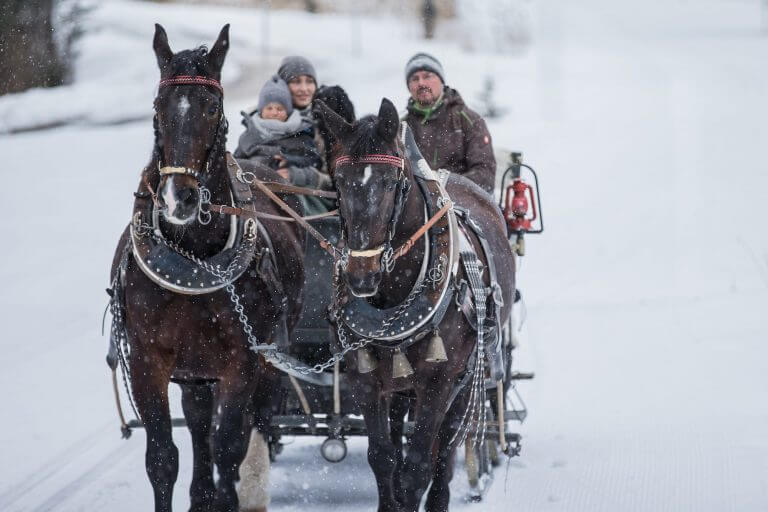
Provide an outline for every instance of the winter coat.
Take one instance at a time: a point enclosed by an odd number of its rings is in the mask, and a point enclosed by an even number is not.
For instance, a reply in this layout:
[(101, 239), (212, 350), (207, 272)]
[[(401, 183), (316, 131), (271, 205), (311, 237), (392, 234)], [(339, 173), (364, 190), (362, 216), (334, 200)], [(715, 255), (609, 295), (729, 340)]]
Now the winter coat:
[(495, 183), (496, 163), (492, 147), (491, 138), (484, 120), (476, 113), (467, 107), (457, 91), (445, 86), (444, 93), (433, 108), (423, 109), (410, 99), (408, 105), (408, 112), (404, 119), (412, 130), (417, 144), (423, 155), (432, 169), (442, 168), (463, 175), (479, 185), (488, 192), (493, 193)]
[[(332, 182), (328, 175), (317, 170), (323, 165), (320, 155), (316, 148), (314, 134), (315, 128), (308, 108), (306, 112), (295, 109), (285, 122), (262, 119), (256, 111), (251, 114), (242, 112), (244, 125), (246, 130), (240, 137), (238, 146), (234, 153), (234, 157), (246, 159), (277, 169), (280, 162), (274, 158), (279, 153), (286, 161), (291, 184), (301, 187), (324, 189), (332, 188)], [(333, 202), (320, 197), (298, 195), (299, 200), (302, 204), (305, 216), (325, 212), (333, 207)]]
[(314, 128), (298, 111), (294, 111), (286, 121), (282, 121), (271, 119), (262, 119), (256, 111), (250, 115), (242, 111), (243, 119), (242, 124), (246, 127), (246, 131), (241, 135), (234, 156), (238, 158), (252, 159), (277, 170), (279, 163), (275, 156), (280, 155), (285, 159), (288, 166), (301, 168), (308, 167), (318, 167), (321, 163), (320, 156), (314, 144), (313, 132)]

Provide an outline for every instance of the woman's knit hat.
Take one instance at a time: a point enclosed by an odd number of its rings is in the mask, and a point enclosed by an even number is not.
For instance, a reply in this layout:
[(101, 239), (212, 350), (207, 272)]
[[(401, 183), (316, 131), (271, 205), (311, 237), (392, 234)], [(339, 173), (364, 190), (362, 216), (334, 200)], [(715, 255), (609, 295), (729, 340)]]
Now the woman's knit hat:
[(406, 64), (405, 70), (406, 84), (411, 76), (414, 72), (426, 70), (437, 74), (443, 83), (445, 83), (444, 72), (443, 68), (439, 61), (436, 58), (429, 54), (421, 52), (414, 55)]
[(293, 110), (293, 108), (290, 91), (285, 81), (275, 74), (263, 86), (259, 94), (259, 99), (257, 107), (259, 112), (270, 103), (277, 103), (283, 105), (289, 117)]
[(282, 61), (278, 70), (278, 74), (286, 83), (297, 76), (306, 75), (311, 76), (317, 85), (317, 81), (316, 71), (310, 61), (304, 57), (300, 56), (287, 56)]

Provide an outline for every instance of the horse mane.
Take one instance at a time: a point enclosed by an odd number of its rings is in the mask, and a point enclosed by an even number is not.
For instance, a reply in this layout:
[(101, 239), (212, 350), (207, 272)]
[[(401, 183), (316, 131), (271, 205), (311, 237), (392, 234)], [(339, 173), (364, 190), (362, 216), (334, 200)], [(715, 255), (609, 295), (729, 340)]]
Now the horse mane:
[(369, 115), (362, 118), (354, 124), (352, 132), (353, 137), (346, 147), (349, 155), (354, 159), (367, 155), (374, 154), (380, 154), (384, 152), (389, 148), (390, 144), (382, 139), (377, 132), (377, 127), (378, 117), (374, 115)]
[(192, 76), (213, 76), (214, 72), (209, 65), (207, 57), (209, 51), (206, 45), (202, 45), (196, 48), (180, 51), (173, 56), (168, 66), (169, 76), (187, 75)]

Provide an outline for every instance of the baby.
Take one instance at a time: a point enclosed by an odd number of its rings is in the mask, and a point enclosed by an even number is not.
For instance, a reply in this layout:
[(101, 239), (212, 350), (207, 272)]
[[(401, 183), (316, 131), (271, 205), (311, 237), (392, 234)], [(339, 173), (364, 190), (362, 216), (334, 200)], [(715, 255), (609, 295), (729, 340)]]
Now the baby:
[(292, 107), (291, 95), (286, 83), (277, 76), (273, 76), (260, 91), (257, 109), (251, 113), (242, 112), (243, 121), (246, 131), (240, 136), (238, 146), (234, 153), (235, 158), (248, 159), (276, 170), (292, 183), (302, 186), (317, 186), (317, 170), (321, 165), (321, 160), (314, 141), (313, 126), (310, 120), (304, 117)]

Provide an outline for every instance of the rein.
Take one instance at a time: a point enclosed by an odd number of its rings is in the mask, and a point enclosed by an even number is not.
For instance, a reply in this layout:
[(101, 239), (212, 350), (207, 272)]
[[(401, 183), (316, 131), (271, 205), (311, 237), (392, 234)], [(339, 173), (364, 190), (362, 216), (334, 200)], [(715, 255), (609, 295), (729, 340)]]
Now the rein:
[[(385, 243), (375, 249), (341, 251), (307, 222), (338, 215), (338, 210), (316, 215), (302, 217), (280, 198), (275, 194), (285, 193), (315, 195), (310, 193), (322, 192), (324, 197), (337, 197), (336, 192), (326, 192), (273, 182), (262, 182), (250, 173), (238, 172), (238, 179), (250, 185), (254, 185), (258, 188), (272, 201), (290, 216), (286, 217), (224, 205), (211, 204), (208, 211), (214, 213), (281, 221), (294, 222), (298, 224), (317, 240), (321, 247), (335, 259), (353, 257), (374, 257), (383, 253), (387, 248)], [(452, 209), (453, 205), (450, 200), (446, 200), (444, 206), (439, 210), (401, 245), (392, 251), (391, 258), (392, 262), (408, 253), (418, 239), (447, 213)], [(374, 158), (377, 163), (383, 163), (382, 157), (386, 157), (387, 163), (398, 166), (403, 164), (403, 159), (389, 155), (370, 155), (354, 161), (361, 163), (373, 163)], [(351, 163), (352, 159), (345, 159), (342, 163)]]

